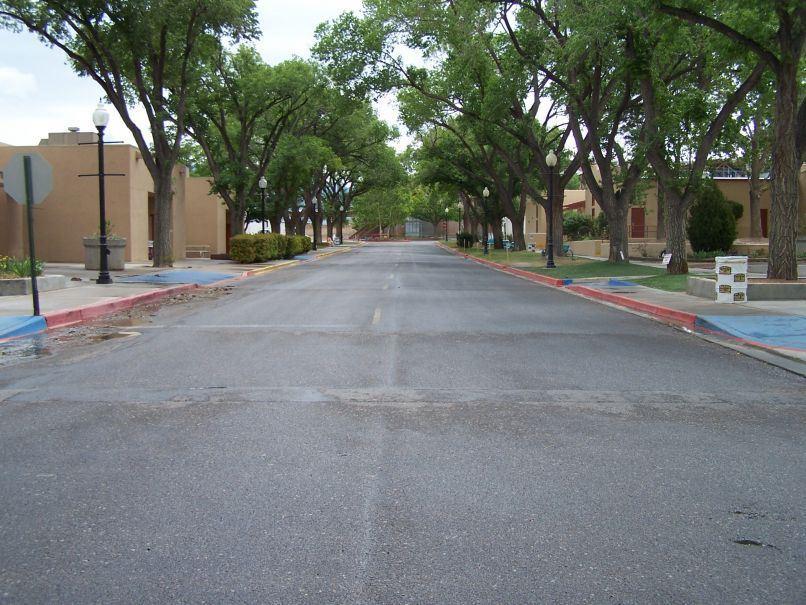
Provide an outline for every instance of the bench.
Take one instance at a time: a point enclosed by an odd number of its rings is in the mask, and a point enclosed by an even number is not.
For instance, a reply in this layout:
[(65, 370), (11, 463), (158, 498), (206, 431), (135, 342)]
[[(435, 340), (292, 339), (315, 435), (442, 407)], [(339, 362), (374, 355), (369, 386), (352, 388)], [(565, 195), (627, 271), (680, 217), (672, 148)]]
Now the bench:
[(209, 259), (211, 252), (209, 245), (187, 245), (186, 248), (186, 258), (200, 258)]

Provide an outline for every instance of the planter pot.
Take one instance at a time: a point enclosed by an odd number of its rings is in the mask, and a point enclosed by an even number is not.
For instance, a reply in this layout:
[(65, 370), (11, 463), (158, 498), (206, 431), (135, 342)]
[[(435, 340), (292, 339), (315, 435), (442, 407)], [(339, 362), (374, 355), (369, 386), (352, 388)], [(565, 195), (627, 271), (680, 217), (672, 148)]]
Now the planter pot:
[[(124, 270), (126, 238), (107, 239), (107, 245), (109, 250), (108, 267), (109, 270)], [(100, 270), (100, 243), (98, 238), (84, 237), (83, 240), (85, 256), (85, 269), (95, 271)]]

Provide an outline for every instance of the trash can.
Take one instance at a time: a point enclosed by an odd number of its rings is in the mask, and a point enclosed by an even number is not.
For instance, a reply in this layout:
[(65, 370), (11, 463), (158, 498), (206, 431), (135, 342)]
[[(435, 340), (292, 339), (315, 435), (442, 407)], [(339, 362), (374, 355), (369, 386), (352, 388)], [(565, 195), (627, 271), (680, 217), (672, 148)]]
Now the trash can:
[(748, 257), (744, 256), (727, 256), (725, 257), (716, 257), (715, 271), (716, 275), (716, 301), (722, 303), (738, 303), (747, 301), (747, 285)]

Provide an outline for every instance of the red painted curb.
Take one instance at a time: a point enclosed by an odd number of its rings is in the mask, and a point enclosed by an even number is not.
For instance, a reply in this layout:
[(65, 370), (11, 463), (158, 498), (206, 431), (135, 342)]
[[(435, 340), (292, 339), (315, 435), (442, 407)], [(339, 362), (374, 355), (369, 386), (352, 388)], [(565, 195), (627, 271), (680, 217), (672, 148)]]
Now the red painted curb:
[(42, 315), (46, 321), (48, 329), (59, 328), (86, 322), (122, 310), (128, 309), (138, 305), (148, 303), (173, 295), (199, 288), (198, 284), (185, 284), (176, 286), (142, 293), (109, 301), (104, 301), (70, 309), (49, 312)]
[(694, 330), (697, 316), (691, 313), (685, 312), (662, 306), (633, 299), (615, 294), (584, 286), (574, 285), (569, 285), (568, 290), (581, 294), (587, 297), (608, 302), (652, 315), (654, 317)]
[(562, 279), (552, 278), (528, 271), (511, 267), (491, 261), (479, 258), (469, 254), (464, 253), (449, 247), (439, 242), (437, 242), (441, 248), (454, 254), (476, 262), (480, 264), (494, 268), (500, 271), (526, 279), (544, 285), (556, 287), (565, 287), (566, 281)]

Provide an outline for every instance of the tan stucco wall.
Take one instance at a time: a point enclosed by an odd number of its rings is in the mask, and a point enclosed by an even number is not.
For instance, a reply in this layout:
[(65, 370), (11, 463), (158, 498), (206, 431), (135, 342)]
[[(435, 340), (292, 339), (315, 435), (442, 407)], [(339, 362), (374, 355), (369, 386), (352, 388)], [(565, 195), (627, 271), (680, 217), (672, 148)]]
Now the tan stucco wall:
[[(99, 197), (97, 176), (81, 177), (77, 175), (96, 173), (98, 168), (97, 147), (93, 145), (52, 144), (59, 139), (51, 135), (49, 144), (29, 147), (0, 147), (0, 167), (4, 166), (13, 155), (20, 153), (38, 153), (51, 165), (53, 172), (53, 189), (50, 195), (35, 208), (34, 217), (37, 257), (50, 262), (83, 262), (84, 256), (82, 237), (98, 233), (99, 227)], [(148, 198), (153, 189), (153, 181), (136, 148), (126, 145), (106, 145), (105, 150), (105, 172), (125, 175), (106, 177), (106, 213), (112, 227), (111, 232), (127, 239), (125, 261), (145, 261), (148, 256)], [(23, 207), (10, 200), (0, 189), (0, 254), (27, 256), (27, 238)], [(185, 257), (185, 240), (184, 167), (179, 166), (175, 169), (174, 226), (174, 258), (181, 259)]]
[[(97, 172), (97, 148), (93, 145), (83, 146), (52, 146), (0, 147), (0, 166), (5, 165), (12, 156), (18, 153), (37, 153), (52, 165), (53, 173), (53, 189), (50, 195), (34, 209), (34, 218), (37, 256), (50, 262), (83, 262), (84, 255), (82, 237), (99, 231), (98, 177), (78, 177), (82, 174)], [(133, 150), (130, 146), (109, 146), (105, 150), (105, 172), (110, 173), (126, 173), (124, 177), (107, 177), (106, 182), (106, 198), (107, 218), (112, 224), (112, 232), (129, 239), (131, 231), (132, 218), (129, 212), (129, 204), (131, 183), (130, 156)], [(13, 248), (19, 237), (16, 232), (17, 226), (23, 226), (23, 240), (27, 242), (23, 222), (20, 218), (18, 223), (4, 225), (0, 232), (0, 251)], [(13, 204), (19, 217), (23, 215), (22, 205)], [(126, 258), (130, 260), (130, 247), (127, 242)]]
[(209, 246), (211, 254), (226, 254), (226, 209), (222, 200), (218, 195), (210, 194), (211, 182), (208, 177), (191, 177), (186, 180), (185, 220), (187, 232), (187, 246)]

